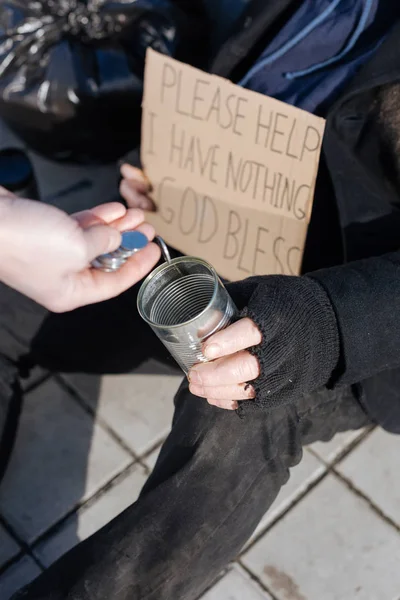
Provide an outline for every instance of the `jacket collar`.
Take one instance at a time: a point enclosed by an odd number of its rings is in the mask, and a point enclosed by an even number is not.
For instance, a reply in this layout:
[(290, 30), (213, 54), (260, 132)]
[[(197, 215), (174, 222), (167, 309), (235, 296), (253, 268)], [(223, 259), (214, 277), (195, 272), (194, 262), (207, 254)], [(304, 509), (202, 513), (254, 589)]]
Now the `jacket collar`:
[(210, 67), (210, 72), (229, 79), (235, 79), (233, 76), (236, 70), (240, 65), (251, 53), (260, 41), (266, 38), (270, 29), (277, 26), (287, 11), (296, 8), (300, 0), (253, 0), (250, 4), (244, 15), (238, 24), (235, 30), (229, 38), (222, 46), (217, 54), (214, 58)]
[(351, 81), (343, 93), (333, 107), (331, 112), (335, 112), (345, 103), (351, 98), (361, 93), (372, 89), (395, 81), (400, 79), (400, 50), (399, 46), (400, 26), (400, 21), (393, 28), (384, 41), (371, 58)]
[[(262, 40), (266, 40), (268, 35), (282, 22), (287, 13), (296, 9), (299, 4), (299, 0), (253, 0), (241, 20), (236, 29), (222, 47), (214, 58), (210, 67), (210, 72), (234, 80), (237, 70)], [(400, 79), (400, 52), (399, 48), (400, 28), (399, 21), (373, 56), (352, 80), (333, 108), (332, 111), (352, 96), (369, 89)]]

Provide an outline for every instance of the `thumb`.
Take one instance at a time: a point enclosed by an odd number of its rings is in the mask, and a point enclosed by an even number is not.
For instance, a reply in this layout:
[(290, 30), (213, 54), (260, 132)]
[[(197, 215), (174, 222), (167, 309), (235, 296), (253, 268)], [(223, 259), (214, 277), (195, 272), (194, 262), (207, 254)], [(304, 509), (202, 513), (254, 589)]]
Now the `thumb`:
[(95, 225), (83, 231), (84, 239), (86, 246), (86, 252), (88, 261), (90, 262), (100, 255), (116, 250), (121, 243), (121, 233), (116, 229), (112, 227), (104, 225)]
[(12, 199), (16, 198), (15, 194), (14, 194), (2, 186), (0, 184), (0, 196), (3, 196)]

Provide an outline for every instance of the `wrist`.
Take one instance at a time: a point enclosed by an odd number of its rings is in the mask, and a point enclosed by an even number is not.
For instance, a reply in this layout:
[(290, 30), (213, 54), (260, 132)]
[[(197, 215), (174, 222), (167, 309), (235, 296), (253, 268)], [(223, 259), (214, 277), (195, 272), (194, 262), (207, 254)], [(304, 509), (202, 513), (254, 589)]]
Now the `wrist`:
[(262, 343), (251, 351), (258, 358), (260, 365), (260, 377), (254, 383), (257, 395), (257, 403), (266, 407), (278, 406), (287, 403), (328, 384), (339, 361), (339, 334), (335, 314), (329, 298), (322, 286), (316, 280), (306, 277), (270, 276), (262, 277), (242, 314), (251, 318), (262, 332)]

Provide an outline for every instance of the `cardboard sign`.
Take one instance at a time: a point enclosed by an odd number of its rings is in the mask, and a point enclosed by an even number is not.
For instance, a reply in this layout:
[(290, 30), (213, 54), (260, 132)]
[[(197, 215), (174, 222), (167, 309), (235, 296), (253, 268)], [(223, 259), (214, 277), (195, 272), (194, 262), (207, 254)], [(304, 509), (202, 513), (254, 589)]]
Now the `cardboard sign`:
[(145, 172), (153, 186), (152, 196), (158, 211), (149, 215), (149, 220), (168, 244), (186, 254), (200, 257), (210, 262), (224, 278), (236, 280), (255, 274), (299, 274), (308, 224), (311, 211), (325, 121), (320, 118), (269, 97), (246, 90), (224, 79), (203, 72), (148, 49), (146, 61), (143, 108), (141, 158)]

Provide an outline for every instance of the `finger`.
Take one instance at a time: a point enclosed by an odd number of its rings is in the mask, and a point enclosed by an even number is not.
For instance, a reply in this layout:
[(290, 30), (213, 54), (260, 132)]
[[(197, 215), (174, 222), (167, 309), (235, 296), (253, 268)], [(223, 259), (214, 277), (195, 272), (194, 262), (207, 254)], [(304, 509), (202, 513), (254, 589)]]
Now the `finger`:
[(107, 273), (93, 269), (87, 269), (75, 276), (73, 283), (74, 288), (73, 308), (106, 300), (116, 296), (123, 292), (145, 277), (159, 261), (161, 254), (159, 247), (151, 242), (148, 246), (130, 258), (118, 271), (111, 273)]
[(146, 194), (146, 190), (137, 189), (136, 185), (133, 184), (126, 179), (121, 182), (120, 187), (120, 192), (122, 196), (126, 201), (128, 205), (133, 208), (140, 208), (143, 210), (154, 210), (154, 204), (150, 198)]
[(134, 208), (137, 207), (141, 208), (144, 210), (154, 210), (154, 205), (151, 199), (147, 195), (147, 191), (142, 188), (138, 187), (136, 183), (125, 179), (121, 182), (120, 187), (120, 192), (126, 201), (128, 205)]
[(3, 198), (11, 199), (15, 199), (17, 196), (2, 186), (0, 186), (0, 196)]
[(115, 250), (121, 245), (121, 233), (113, 227), (105, 225), (96, 225), (84, 230), (83, 231), (84, 239), (86, 246), (86, 254), (88, 263), (89, 263), (99, 256)]
[(83, 211), (70, 215), (79, 223), (82, 228), (87, 228), (96, 224), (107, 223), (109, 224), (123, 217), (128, 210), (119, 202), (114, 202), (112, 203), (108, 203)]
[(207, 387), (191, 383), (189, 387), (192, 394), (204, 398), (212, 398), (218, 400), (247, 400), (255, 398), (255, 392), (253, 387), (247, 383), (225, 385), (214, 387)]
[[(149, 192), (149, 185), (145, 180), (141, 179), (135, 179), (124, 177), (121, 182), (120, 186), (129, 188), (131, 190), (136, 192), (140, 195), (146, 196)], [(124, 184), (124, 186), (121, 185)]]
[(121, 167), (120, 171), (122, 176), (131, 182), (135, 185), (137, 185), (137, 189), (141, 189), (144, 193), (148, 193), (152, 187), (149, 180), (143, 171), (125, 162)]
[(259, 364), (257, 358), (246, 351), (242, 351), (235, 354), (207, 363), (201, 363), (194, 366), (189, 373), (189, 379), (190, 383), (197, 384), (207, 387), (215, 387), (228, 384), (237, 384), (251, 381), (257, 378), (260, 373)]
[(238, 409), (238, 402), (230, 400), (223, 401), (216, 399), (210, 398), (206, 401), (210, 404), (222, 409), (229, 410), (233, 411)]
[(71, 216), (74, 220), (78, 222), (79, 226), (83, 229), (87, 229), (93, 226), (98, 225), (106, 225), (105, 221), (100, 218), (94, 214), (90, 210), (86, 210), (72, 215)]
[(89, 210), (94, 214), (101, 219), (107, 223), (110, 224), (116, 220), (123, 217), (127, 211), (126, 207), (120, 202), (109, 202), (95, 207)]
[(112, 227), (122, 232), (135, 229), (143, 223), (145, 219), (145, 213), (140, 209), (132, 208), (125, 211), (127, 212), (125, 214), (123, 217), (112, 222)]
[(225, 329), (215, 334), (208, 339), (203, 346), (203, 352), (206, 357), (211, 360), (241, 351), (261, 343), (262, 336), (256, 324), (250, 318), (244, 318), (234, 323)]
[(149, 241), (153, 240), (155, 236), (155, 230), (153, 226), (148, 223), (144, 223), (135, 229), (139, 231), (145, 235)]

